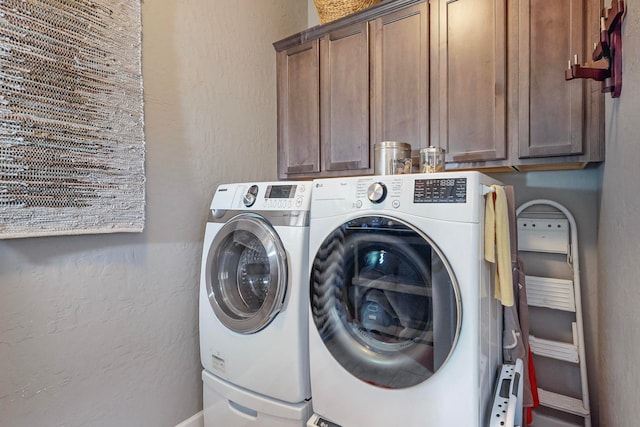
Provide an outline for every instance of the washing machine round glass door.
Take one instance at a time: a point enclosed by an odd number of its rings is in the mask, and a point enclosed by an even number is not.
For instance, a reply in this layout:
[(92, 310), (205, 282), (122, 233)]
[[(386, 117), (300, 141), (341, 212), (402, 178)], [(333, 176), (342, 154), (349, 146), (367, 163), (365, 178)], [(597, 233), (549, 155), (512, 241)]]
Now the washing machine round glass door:
[(263, 218), (255, 214), (239, 214), (227, 222), (215, 236), (209, 250), (206, 267), (206, 289), (211, 306), (215, 314), (222, 324), (233, 331), (244, 334), (254, 333), (266, 327), (281, 310), (287, 287), (287, 263), (285, 250), (279, 237), (271, 225)]
[(457, 342), (461, 324), (461, 304), (458, 285), (451, 267), (440, 250), (427, 235), (409, 224), (394, 218), (381, 216), (366, 216), (348, 222), (331, 232), (324, 241), (316, 254), (310, 278), (310, 298), (312, 317), (322, 340), (333, 357), (349, 372), (361, 380), (379, 387), (396, 389), (410, 387), (427, 380), (445, 364)]

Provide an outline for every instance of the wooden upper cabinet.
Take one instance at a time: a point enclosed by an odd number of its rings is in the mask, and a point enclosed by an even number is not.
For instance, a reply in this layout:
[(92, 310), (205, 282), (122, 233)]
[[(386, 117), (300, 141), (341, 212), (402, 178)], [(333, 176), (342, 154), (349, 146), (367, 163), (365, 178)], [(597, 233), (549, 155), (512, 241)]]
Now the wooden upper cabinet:
[(506, 0), (440, 0), (438, 4), (439, 10), (439, 65), (432, 70), (439, 73), (439, 127), (438, 145), (445, 148), (447, 162), (480, 162), (507, 159), (507, 70), (506, 63), (507, 51)]
[(538, 170), (583, 167), (588, 163), (604, 160), (604, 100), (599, 83), (591, 80), (564, 80), (567, 62), (577, 54), (580, 64), (590, 59), (592, 43), (598, 40), (602, 0), (396, 0), (381, 2), (370, 8), (326, 24), (313, 27), (274, 43), (277, 54), (278, 80), (278, 173), (280, 179), (312, 178), (373, 173), (373, 144), (382, 141), (403, 141), (417, 149), (431, 145), (445, 148), (448, 169)]
[(279, 179), (288, 179), (365, 174), (373, 172), (373, 147), (375, 141), (396, 140), (410, 143), (416, 148), (427, 145), (429, 116), (429, 56), (428, 3), (424, 2), (406, 1), (388, 2), (338, 21), (311, 29), (275, 43), (277, 55), (278, 87), (278, 171)]
[(319, 111), (319, 40), (313, 40), (277, 53), (278, 107), (278, 174), (280, 179), (294, 178), (298, 176), (306, 176), (320, 171), (320, 149), (319, 140), (320, 136)]
[(519, 33), (518, 60), (519, 78), (518, 158), (576, 155), (584, 153), (585, 89), (587, 82), (579, 79), (565, 82), (564, 74), (568, 61), (577, 55), (582, 63), (585, 59), (585, 29), (584, 25), (585, 5), (584, 0), (564, 0), (560, 1), (536, 0), (519, 0)]
[(427, 146), (429, 139), (429, 24), (427, 3), (422, 3), (384, 15), (372, 21), (373, 30), (372, 45), (372, 84), (371, 88), (372, 106), (372, 126), (373, 142), (384, 141), (400, 141), (410, 143), (414, 149)]
[(323, 171), (345, 171), (365, 173), (371, 171), (371, 148), (369, 139), (369, 43), (368, 24), (364, 22), (325, 35), (320, 41), (321, 72), (320, 77), (321, 145)]

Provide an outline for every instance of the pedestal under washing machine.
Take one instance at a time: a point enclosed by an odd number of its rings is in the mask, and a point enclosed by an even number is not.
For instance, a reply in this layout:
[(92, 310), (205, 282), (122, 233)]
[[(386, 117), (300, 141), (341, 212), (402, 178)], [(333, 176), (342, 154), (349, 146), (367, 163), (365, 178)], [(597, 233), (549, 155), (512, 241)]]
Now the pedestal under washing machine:
[(501, 310), (493, 295), (492, 269), (483, 258), (484, 236), (484, 194), (496, 181), (477, 172), (396, 175), (321, 179), (313, 181), (310, 230), (310, 363), (314, 413), (307, 426), (376, 427), (398, 426), (407, 427), (482, 427), (486, 425), (495, 378), (501, 361)]
[(220, 185), (214, 195), (204, 237), (199, 309), (201, 362), (203, 366), (203, 393), (205, 426), (302, 426), (311, 414), (311, 397), (308, 360), (308, 241), (311, 182), (264, 182)]

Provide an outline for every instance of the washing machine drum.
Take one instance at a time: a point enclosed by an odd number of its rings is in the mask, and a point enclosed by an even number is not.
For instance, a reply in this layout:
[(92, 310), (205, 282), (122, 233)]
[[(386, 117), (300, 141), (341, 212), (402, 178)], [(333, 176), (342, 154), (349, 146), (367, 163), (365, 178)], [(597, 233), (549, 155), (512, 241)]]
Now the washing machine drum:
[(450, 266), (437, 246), (422, 232), (401, 220), (379, 216), (367, 216), (346, 223), (329, 234), (317, 252), (310, 277), (312, 317), (322, 340), (333, 357), (351, 374), (368, 383), (385, 388), (404, 388), (416, 385), (430, 378), (446, 361), (454, 350), (461, 326), (461, 304), (458, 286)]
[(246, 334), (254, 333), (266, 327), (280, 311), (286, 294), (287, 282), (287, 266), (286, 253), (279, 237), (271, 225), (263, 218), (254, 214), (240, 214), (227, 222), (215, 236), (210, 247), (206, 263), (206, 289), (211, 306), (215, 314), (222, 324), (235, 332)]

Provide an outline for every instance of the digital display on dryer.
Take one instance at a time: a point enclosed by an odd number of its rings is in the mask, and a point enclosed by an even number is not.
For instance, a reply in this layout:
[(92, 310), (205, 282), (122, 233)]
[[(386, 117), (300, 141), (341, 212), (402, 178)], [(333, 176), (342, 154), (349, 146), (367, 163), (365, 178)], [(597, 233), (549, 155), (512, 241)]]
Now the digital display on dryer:
[(447, 178), (445, 179), (416, 179), (414, 182), (414, 203), (466, 203), (466, 196), (467, 178)]
[(284, 199), (293, 198), (294, 194), (295, 196), (296, 185), (273, 185), (268, 187), (264, 198)]

